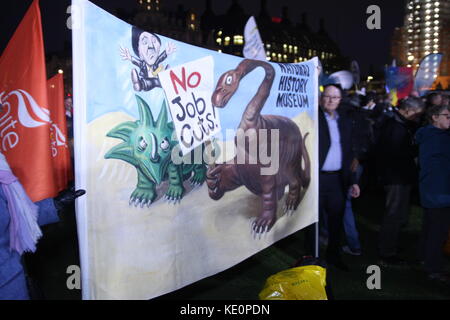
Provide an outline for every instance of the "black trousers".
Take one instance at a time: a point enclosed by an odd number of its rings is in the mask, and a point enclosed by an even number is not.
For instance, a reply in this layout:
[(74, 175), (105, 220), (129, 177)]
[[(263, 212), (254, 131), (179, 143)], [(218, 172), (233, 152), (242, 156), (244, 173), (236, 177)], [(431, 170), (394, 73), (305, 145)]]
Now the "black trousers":
[[(326, 254), (327, 261), (340, 258), (341, 243), (343, 231), (343, 219), (345, 208), (347, 190), (344, 190), (341, 175), (340, 173), (327, 174), (321, 173), (319, 175), (319, 216), (327, 218), (328, 236), (328, 244)], [(308, 255), (314, 255), (315, 231), (315, 226), (313, 225), (305, 228), (305, 249)], [(327, 214), (320, 214), (324, 212)]]
[(446, 258), (444, 254), (443, 249), (447, 239), (450, 226), (450, 207), (446, 208), (430, 209), (424, 209), (422, 238), (424, 263), (425, 270), (429, 273), (440, 273), (444, 271), (445, 263)]
[(379, 237), (378, 250), (381, 257), (388, 257), (395, 256), (398, 252), (398, 247), (401, 228), (407, 224), (410, 210), (410, 201), (411, 185), (388, 185), (384, 187), (386, 196), (385, 211), (383, 221), (380, 230)]

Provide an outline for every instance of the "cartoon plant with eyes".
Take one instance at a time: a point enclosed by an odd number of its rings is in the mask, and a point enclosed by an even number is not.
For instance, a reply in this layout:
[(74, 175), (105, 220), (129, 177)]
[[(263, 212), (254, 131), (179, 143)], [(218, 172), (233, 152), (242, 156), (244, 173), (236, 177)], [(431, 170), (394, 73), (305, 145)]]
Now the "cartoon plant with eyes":
[(178, 145), (178, 141), (172, 139), (174, 130), (173, 123), (168, 123), (167, 107), (164, 100), (158, 118), (155, 122), (149, 106), (141, 97), (136, 96), (140, 120), (121, 123), (107, 133), (108, 137), (121, 139), (123, 142), (115, 146), (104, 155), (105, 159), (119, 159), (129, 163), (137, 168), (138, 179), (136, 188), (130, 196), (130, 204), (143, 207), (154, 202), (157, 197), (156, 186), (167, 180), (169, 185), (165, 195), (167, 201), (180, 202), (185, 192), (182, 182), (190, 178), (192, 185), (197, 186), (202, 184), (206, 178), (206, 164), (188, 164), (184, 163), (174, 164), (171, 159), (172, 150)]

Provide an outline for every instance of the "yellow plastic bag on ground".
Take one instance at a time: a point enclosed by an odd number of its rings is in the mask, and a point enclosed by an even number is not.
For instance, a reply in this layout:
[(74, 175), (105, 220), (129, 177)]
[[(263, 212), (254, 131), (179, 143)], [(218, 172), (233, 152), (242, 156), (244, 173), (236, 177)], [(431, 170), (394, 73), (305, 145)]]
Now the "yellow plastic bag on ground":
[(259, 296), (260, 300), (327, 300), (327, 297), (325, 289), (326, 283), (326, 269), (315, 265), (297, 267), (283, 271), (271, 276), (267, 279), (264, 287)]

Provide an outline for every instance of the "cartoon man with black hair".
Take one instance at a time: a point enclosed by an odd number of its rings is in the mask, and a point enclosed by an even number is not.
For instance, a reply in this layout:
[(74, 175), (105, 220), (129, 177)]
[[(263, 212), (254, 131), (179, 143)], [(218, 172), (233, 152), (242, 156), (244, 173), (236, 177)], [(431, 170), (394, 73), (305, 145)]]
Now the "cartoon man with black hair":
[(166, 49), (160, 54), (161, 44), (161, 40), (156, 34), (140, 30), (136, 27), (132, 27), (132, 46), (135, 53), (138, 57), (132, 56), (127, 48), (120, 48), (120, 54), (123, 60), (128, 60), (130, 61), (139, 68), (139, 72), (135, 69), (132, 70), (131, 75), (134, 91), (149, 91), (156, 87), (162, 87), (157, 74), (161, 71), (167, 69), (167, 64), (165, 67), (161, 64), (169, 55), (176, 51), (176, 46), (172, 43), (168, 42)]

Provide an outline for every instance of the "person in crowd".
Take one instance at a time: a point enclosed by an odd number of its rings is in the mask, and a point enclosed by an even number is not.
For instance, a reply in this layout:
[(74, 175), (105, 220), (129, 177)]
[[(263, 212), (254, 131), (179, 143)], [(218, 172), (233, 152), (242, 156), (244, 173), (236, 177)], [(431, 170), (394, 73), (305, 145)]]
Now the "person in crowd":
[(393, 116), (385, 119), (378, 131), (379, 133), (374, 151), (378, 177), (385, 190), (385, 212), (381, 226), (378, 244), (378, 249), (380, 257), (380, 262), (382, 265), (401, 264), (405, 263), (398, 256), (398, 246), (401, 227), (407, 224), (410, 206), (410, 196), (412, 185), (416, 183), (418, 171), (415, 161), (417, 155), (417, 151), (414, 141), (414, 134), (418, 127), (417, 122), (424, 110), (423, 102), (419, 98), (409, 97), (401, 101), (398, 107), (394, 112)]
[[(362, 167), (360, 163), (369, 144), (369, 134), (368, 111), (361, 108), (361, 101), (365, 99), (364, 95), (355, 94), (348, 99), (342, 101), (339, 107), (340, 114), (345, 111), (347, 116), (351, 119), (352, 125), (352, 145), (355, 158), (352, 160), (351, 169), (356, 175), (356, 180), (358, 183), (362, 173)], [(346, 245), (342, 246), (342, 251), (348, 254), (355, 255), (361, 255), (361, 246), (359, 238), (359, 233), (357, 229), (352, 204), (352, 196), (350, 191), (346, 196), (345, 209), (343, 219), (344, 232)]]
[(54, 199), (50, 198), (34, 203), (30, 200), (22, 186), (12, 172), (3, 154), (0, 153), (0, 272), (0, 300), (25, 300), (29, 299), (24, 270), (21, 261), (21, 255), (25, 252), (35, 252), (38, 239), (42, 236), (40, 226), (56, 222), (59, 220), (57, 212), (73, 202), (75, 198), (85, 193), (85, 190), (66, 190)]
[(344, 214), (346, 197), (348, 192), (354, 197), (358, 197), (360, 193), (359, 187), (356, 183), (355, 175), (351, 171), (351, 163), (354, 158), (354, 152), (352, 146), (352, 126), (350, 118), (343, 112), (339, 112), (338, 109), (342, 96), (342, 89), (337, 85), (326, 85), (320, 99), (319, 119), (319, 209), (321, 216), (325, 218), (328, 229), (328, 242), (326, 254), (327, 263), (335, 266), (343, 270), (348, 270), (347, 265), (343, 261), (340, 254), (341, 248), (341, 237), (343, 229), (343, 218)]
[(442, 96), (442, 94), (438, 92), (432, 92), (428, 94), (426, 98), (426, 107), (427, 109), (433, 106), (441, 106), (443, 101)]
[[(24, 269), (21, 263), (21, 255), (25, 252), (35, 252), (37, 241), (42, 235), (40, 226), (56, 222), (59, 220), (57, 212), (66, 206), (72, 204), (75, 199), (86, 192), (82, 190), (69, 189), (62, 192), (54, 199), (50, 198), (34, 203), (30, 199), (22, 186), (11, 170), (4, 155), (0, 152), (0, 300), (24, 300), (29, 299), (29, 295), (26, 282)], [(0, 103), (0, 111), (2, 107)]]
[(450, 106), (450, 98), (449, 94), (442, 94), (442, 105), (445, 106)]
[(450, 285), (450, 276), (444, 272), (445, 262), (445, 258), (443, 248), (446, 242), (450, 225), (450, 113), (450, 108), (447, 106), (433, 105), (427, 112), (429, 125), (419, 129), (416, 134), (416, 141), (419, 147), (419, 164), (420, 168), (419, 181), (420, 200), (424, 210), (422, 240), (422, 245), (425, 271), (430, 279), (440, 281)]
[(69, 96), (64, 99), (64, 104), (66, 112), (65, 111), (66, 116), (67, 132), (67, 138), (69, 142), (68, 144), (69, 148), (72, 165), (73, 168), (74, 160), (74, 139), (73, 118), (73, 100), (71, 96)]
[(384, 108), (382, 103), (377, 103), (377, 96), (375, 92), (369, 92), (364, 96), (362, 96), (361, 101), (362, 110), (364, 110), (369, 111), (368, 115), (369, 119), (377, 119), (383, 112)]
[[(369, 166), (370, 154), (374, 141), (373, 127), (376, 119), (382, 115), (383, 111), (383, 105), (375, 103), (377, 100), (377, 96), (375, 92), (368, 92), (364, 95), (355, 95), (352, 99), (348, 100), (348, 115), (351, 117), (353, 126), (353, 146), (355, 158), (352, 162), (351, 169), (356, 174), (356, 178), (360, 187), (362, 182), (368, 180), (367, 170)], [(356, 226), (352, 205), (352, 195), (349, 193), (346, 200), (346, 206), (344, 216), (344, 228), (347, 245), (342, 248), (345, 253), (353, 255), (361, 255), (361, 246), (359, 238), (359, 233)], [(366, 170), (365, 179), (361, 179), (362, 175)]]

